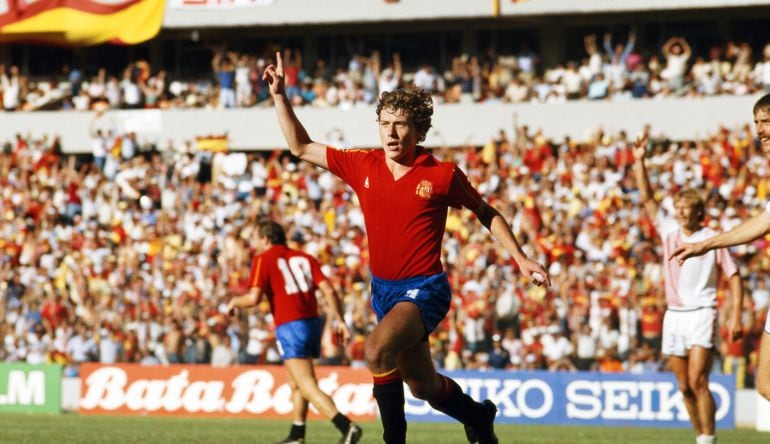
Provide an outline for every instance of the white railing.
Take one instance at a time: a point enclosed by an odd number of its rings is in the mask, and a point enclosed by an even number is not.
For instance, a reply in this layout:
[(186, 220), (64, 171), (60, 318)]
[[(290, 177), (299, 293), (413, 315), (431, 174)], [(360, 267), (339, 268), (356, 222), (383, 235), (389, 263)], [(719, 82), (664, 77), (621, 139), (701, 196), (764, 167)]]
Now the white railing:
[[(725, 97), (697, 99), (633, 100), (619, 102), (601, 102), (578, 101), (556, 104), (465, 104), (436, 106), (432, 128), (426, 141), (427, 146), (457, 146), (465, 144), (481, 145), (487, 142), (503, 128), (510, 136), (515, 125), (528, 125), (532, 131), (540, 129), (547, 137), (560, 140), (567, 136), (579, 141), (584, 140), (599, 127), (609, 132), (624, 130), (633, 135), (641, 130), (645, 124), (651, 124), (654, 134), (664, 134), (673, 139), (689, 139), (714, 132), (722, 126), (733, 128), (752, 122), (752, 107), (758, 96)], [(237, 150), (272, 149), (285, 146), (273, 108), (248, 108), (228, 110), (149, 110), (108, 112), (97, 120), (97, 127), (136, 132), (140, 140), (153, 141), (165, 146), (169, 139), (180, 144), (197, 136), (227, 134), (231, 148)], [(66, 152), (90, 152), (89, 126), (94, 117), (92, 113), (59, 111), (26, 113), (0, 113), (0, 142), (12, 139), (16, 133), (60, 135)], [(370, 147), (379, 145), (374, 107), (358, 107), (350, 110), (299, 108), (297, 114), (315, 140), (325, 142), (328, 134), (340, 131), (352, 147)]]

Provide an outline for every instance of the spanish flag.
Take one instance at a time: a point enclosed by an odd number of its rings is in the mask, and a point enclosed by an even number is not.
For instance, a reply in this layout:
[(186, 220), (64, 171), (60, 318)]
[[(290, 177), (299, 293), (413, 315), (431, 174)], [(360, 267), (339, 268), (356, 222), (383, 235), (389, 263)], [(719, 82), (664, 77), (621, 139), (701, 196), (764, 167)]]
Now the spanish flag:
[(159, 32), (162, 22), (165, 5), (165, 0), (0, 0), (0, 42), (17, 42), (49, 44), (67, 46), (82, 46), (106, 43), (131, 45), (143, 42), (152, 38)]
[(196, 149), (202, 151), (209, 151), (214, 153), (227, 152), (229, 148), (228, 138), (226, 134), (224, 135), (216, 135), (196, 136)]

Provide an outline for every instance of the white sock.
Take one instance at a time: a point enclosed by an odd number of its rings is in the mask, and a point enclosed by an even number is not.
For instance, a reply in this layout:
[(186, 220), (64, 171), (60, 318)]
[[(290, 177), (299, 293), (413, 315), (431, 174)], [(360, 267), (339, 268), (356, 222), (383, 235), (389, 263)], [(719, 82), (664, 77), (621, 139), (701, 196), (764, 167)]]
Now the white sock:
[(713, 435), (700, 435), (696, 437), (696, 443), (699, 444), (715, 444), (716, 442), (716, 437)]

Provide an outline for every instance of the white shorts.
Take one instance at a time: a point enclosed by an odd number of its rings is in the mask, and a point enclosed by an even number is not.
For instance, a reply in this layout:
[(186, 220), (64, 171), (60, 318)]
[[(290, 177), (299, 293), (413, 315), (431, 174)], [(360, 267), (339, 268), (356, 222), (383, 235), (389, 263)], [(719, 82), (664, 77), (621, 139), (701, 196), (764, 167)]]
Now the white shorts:
[(664, 316), (662, 332), (662, 355), (685, 357), (689, 355), (689, 350), (696, 345), (708, 349), (713, 349), (715, 341), (717, 328), (717, 309), (709, 307), (704, 307), (685, 311), (667, 310)]

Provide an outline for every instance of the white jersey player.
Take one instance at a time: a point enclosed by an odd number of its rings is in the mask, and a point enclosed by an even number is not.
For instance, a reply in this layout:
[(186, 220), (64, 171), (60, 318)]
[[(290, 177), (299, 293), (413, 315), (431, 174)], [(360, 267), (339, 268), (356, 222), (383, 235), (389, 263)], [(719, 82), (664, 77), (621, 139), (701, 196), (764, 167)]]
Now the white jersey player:
[[(745, 243), (770, 233), (770, 201), (764, 211), (745, 221), (728, 232), (697, 242), (682, 244), (669, 255), (669, 259), (674, 259), (681, 264), (689, 263), (686, 259), (700, 256), (715, 249), (724, 248)], [(759, 352), (759, 362), (756, 373), (756, 387), (759, 394), (770, 401), (770, 310), (765, 325)], [(770, 154), (770, 94), (766, 94), (755, 103), (753, 110), (755, 127), (761, 149), (766, 156)]]
[(716, 236), (718, 232), (703, 226), (706, 205), (696, 190), (685, 190), (678, 193), (674, 200), (674, 213), (672, 218), (666, 218), (654, 197), (647, 175), (645, 163), (647, 140), (645, 136), (636, 141), (634, 170), (640, 192), (640, 197), (645, 209), (656, 221), (656, 227), (662, 239), (664, 250), (664, 272), (667, 308), (663, 321), (662, 344), (662, 353), (668, 357), (669, 368), (676, 376), (696, 437), (696, 444), (711, 444), (715, 442), (715, 404), (708, 387), (708, 376), (712, 365), (716, 334), (718, 327), (716, 298), (720, 272), (729, 278), (732, 299), (730, 317), (728, 321), (729, 340), (735, 340), (742, 334), (741, 315), (743, 292), (742, 281), (735, 263), (724, 248), (684, 264), (667, 259), (681, 245), (688, 242), (697, 242)]

